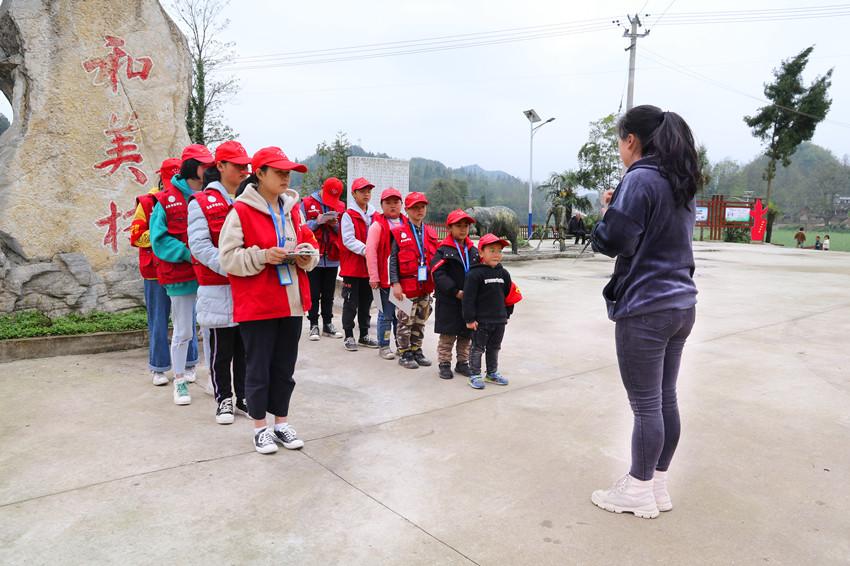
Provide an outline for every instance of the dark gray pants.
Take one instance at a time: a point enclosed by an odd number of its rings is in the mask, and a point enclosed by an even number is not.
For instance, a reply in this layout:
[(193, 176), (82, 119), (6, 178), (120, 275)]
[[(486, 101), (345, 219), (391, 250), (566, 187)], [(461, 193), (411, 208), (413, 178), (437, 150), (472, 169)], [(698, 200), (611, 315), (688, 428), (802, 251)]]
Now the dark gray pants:
[(265, 420), (267, 412), (279, 417), (288, 417), (289, 406), (295, 383), (293, 376), (298, 354), (298, 343), (301, 335), (303, 318), (299, 316), (253, 321), (244, 321), (239, 324), (240, 333), (245, 347), (246, 359), (245, 395), (249, 415), (256, 420)]
[(481, 362), (482, 354), (485, 354), (486, 364), (486, 373), (491, 374), (498, 371), (498, 357), (505, 331), (506, 323), (483, 323), (479, 322), (478, 329), (472, 333), (472, 343), (469, 363), (473, 375), (483, 375)]
[(670, 310), (620, 319), (616, 323), (616, 345), (620, 372), (634, 416), (634, 422), (631, 445), (631, 475), (639, 480), (646, 481), (652, 479), (655, 470), (664, 471), (668, 469), (679, 440), (680, 432), (680, 422), (676, 391), (676, 385), (683, 348), (695, 322), (695, 307), (685, 310)]

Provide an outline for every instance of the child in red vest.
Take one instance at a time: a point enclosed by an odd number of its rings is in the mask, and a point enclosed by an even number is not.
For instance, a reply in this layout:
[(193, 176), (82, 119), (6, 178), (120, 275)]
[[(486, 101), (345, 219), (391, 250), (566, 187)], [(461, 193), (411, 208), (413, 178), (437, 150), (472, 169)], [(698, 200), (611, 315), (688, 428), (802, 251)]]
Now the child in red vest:
[[(137, 204), (130, 231), (130, 244), (139, 249), (139, 269), (144, 282), (144, 291), (149, 337), (149, 369), (151, 373), (153, 385), (162, 386), (170, 383), (166, 374), (171, 368), (171, 358), (169, 348), (168, 324), (170, 315), (171, 303), (165, 288), (157, 279), (157, 260), (151, 248), (149, 224), (150, 218), (157, 201), (155, 195), (166, 187), (171, 186), (171, 178), (179, 172), (181, 163), (178, 158), (170, 158), (163, 161), (160, 168), (157, 172), (160, 176), (159, 186), (136, 198)], [(194, 334), (187, 353), (186, 373), (192, 375), (198, 360), (198, 338)]]
[(400, 356), (399, 364), (408, 369), (415, 369), (421, 366), (430, 366), (432, 362), (423, 355), (422, 344), (424, 336), (424, 326), (431, 313), (432, 293), (434, 286), (429, 267), (437, 246), (437, 233), (424, 223), (428, 201), (425, 195), (419, 192), (410, 192), (405, 199), (407, 218), (405, 222), (391, 231), (393, 237), (389, 267), (389, 277), (394, 297), (399, 301), (407, 297), (413, 304), (410, 314), (398, 309), (397, 343)]
[(455, 371), (467, 377), (471, 375), (469, 363), (472, 331), (466, 327), (462, 311), (462, 302), (464, 285), (469, 269), (480, 261), (478, 251), (468, 236), (470, 225), (476, 221), (461, 209), (450, 212), (445, 223), (449, 229), (449, 234), (440, 244), (432, 260), (431, 268), (435, 286), (435, 332), (439, 334), (438, 349), (438, 376), (443, 379), (452, 379), (454, 375), (451, 368), (452, 348), (456, 348), (457, 361)]
[[(219, 238), (220, 265), (227, 272), (232, 288), (234, 321), (238, 323), (246, 351), (246, 397), (248, 413), (254, 421), (254, 448), (261, 454), (277, 452), (276, 442), (288, 449), (302, 448), (303, 443), (288, 422), (289, 405), (295, 384), (293, 377), (304, 315), (311, 306), (308, 273), (318, 262), (318, 244), (312, 232), (301, 220), (298, 204), (299, 194), (289, 188), (291, 171), (307, 172), (305, 165), (291, 162), (279, 147), (268, 147), (258, 151), (252, 158), (252, 173), (240, 186), (239, 195), (226, 219)], [(274, 428), (269, 432), (266, 421), (267, 413), (274, 415)]]
[[(340, 339), (344, 335), (333, 325), (333, 303), (339, 266), (340, 248), (340, 217), (344, 212), (344, 205), (339, 198), (344, 188), (342, 181), (333, 176), (324, 181), (321, 191), (316, 191), (302, 200), (301, 209), (302, 217), (313, 232), (319, 244), (320, 258), (317, 267), (309, 272), (312, 306), (309, 312), (310, 329), (309, 340), (318, 341), (322, 335)], [(321, 335), (318, 323), (320, 306), (323, 325)]]
[(396, 189), (391, 187), (384, 190), (381, 195), (381, 201), (382, 213), (375, 216), (372, 224), (369, 229), (366, 244), (367, 248), (366, 255), (370, 286), (374, 289), (379, 289), (381, 300), (380, 308), (378, 312), (377, 333), (380, 357), (387, 360), (393, 360), (395, 356), (390, 346), (390, 334), (396, 330), (397, 322), (395, 314), (395, 307), (389, 300), (390, 291), (389, 274), (389, 258), (391, 251), (391, 230), (402, 225), (404, 219), (401, 213), (401, 193)]
[[(373, 185), (364, 178), (357, 178), (352, 184), (351, 201), (341, 220), (340, 274), (343, 278), (343, 309), (342, 322), (345, 335), (344, 346), (347, 351), (357, 351), (359, 345), (369, 348), (378, 348), (378, 342), (368, 335), (370, 324), (370, 309), (373, 297), (366, 262), (366, 241), (369, 227), (376, 213), (370, 202)], [(357, 316), (360, 336), (356, 343), (353, 334), (355, 317)]]
[(232, 206), (235, 193), (246, 174), (245, 169), (251, 160), (243, 146), (237, 141), (227, 141), (217, 146), (215, 154), (215, 166), (206, 170), (204, 177), (204, 190), (193, 194), (188, 205), (189, 224), (188, 235), (195, 273), (199, 284), (196, 307), (198, 323), (208, 331), (210, 377), (217, 406), (215, 417), (218, 424), (232, 424), (234, 420), (234, 389), (236, 396), (236, 408), (247, 414), (245, 399), (245, 353), (238, 326), (233, 320), (233, 308), (231, 288), (225, 272), (220, 266), (218, 242), (224, 221)]
[(157, 203), (151, 216), (150, 233), (152, 249), (158, 260), (157, 271), (159, 282), (164, 285), (171, 302), (171, 315), (173, 326), (171, 346), (171, 356), (174, 374), (173, 400), (176, 405), (187, 405), (192, 402), (187, 383), (194, 380), (194, 373), (187, 372), (187, 354), (190, 343), (196, 335), (194, 319), (196, 295), (198, 284), (192, 265), (191, 253), (188, 247), (188, 199), (195, 192), (201, 189), (204, 171), (214, 163), (214, 158), (204, 145), (195, 144), (185, 147), (182, 153), (180, 173), (171, 178), (171, 185), (156, 194)]

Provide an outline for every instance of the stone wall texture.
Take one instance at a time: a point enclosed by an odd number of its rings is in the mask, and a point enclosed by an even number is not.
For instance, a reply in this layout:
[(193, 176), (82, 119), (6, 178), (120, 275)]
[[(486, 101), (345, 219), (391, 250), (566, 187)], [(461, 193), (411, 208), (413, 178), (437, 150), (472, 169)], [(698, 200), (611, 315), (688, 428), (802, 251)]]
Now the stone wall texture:
[(143, 304), (142, 282), (137, 269), (137, 251), (129, 245), (126, 229), (132, 220), (136, 197), (158, 183), (156, 171), (164, 158), (178, 155), (189, 142), (184, 122), (190, 85), (191, 61), (186, 40), (157, 0), (6, 0), (0, 10), (0, 89), (11, 102), (14, 114), (12, 126), (0, 137), (0, 313), (36, 308), (52, 315), (94, 310), (116, 311)]

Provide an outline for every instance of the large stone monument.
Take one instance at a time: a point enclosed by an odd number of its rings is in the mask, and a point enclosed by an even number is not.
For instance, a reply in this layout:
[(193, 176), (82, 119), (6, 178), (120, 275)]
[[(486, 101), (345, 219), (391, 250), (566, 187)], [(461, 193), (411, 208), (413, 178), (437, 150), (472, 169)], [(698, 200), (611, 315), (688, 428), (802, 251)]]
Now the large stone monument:
[(190, 84), (191, 59), (184, 37), (157, 0), (5, 0), (0, 11), (0, 89), (11, 102), (14, 122), (0, 138), (0, 313), (35, 308), (50, 314), (93, 310), (119, 310), (142, 304), (142, 284), (137, 268), (137, 252), (129, 244), (126, 231), (132, 219), (135, 196), (146, 191), (157, 182), (156, 170), (164, 158), (177, 155), (188, 140), (184, 121)]

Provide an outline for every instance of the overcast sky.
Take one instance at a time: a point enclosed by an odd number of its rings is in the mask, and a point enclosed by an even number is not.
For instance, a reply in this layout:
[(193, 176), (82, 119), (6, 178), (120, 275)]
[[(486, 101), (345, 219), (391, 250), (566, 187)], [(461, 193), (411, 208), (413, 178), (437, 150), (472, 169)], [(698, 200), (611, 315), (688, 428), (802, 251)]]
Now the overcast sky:
[[(241, 93), (225, 107), (226, 117), (250, 152), (266, 145), (280, 145), (290, 156), (307, 157), (321, 140), (332, 140), (337, 131), (345, 131), (353, 143), (400, 158), (429, 157), (454, 167), (476, 163), (487, 169), (501, 169), (524, 179), (528, 177), (528, 123), (521, 111), (534, 107), (543, 118), (557, 117), (535, 136), (534, 179), (576, 166), (576, 152), (587, 136), (589, 122), (618, 109), (624, 92), (629, 57), (621, 29), (612, 24), (599, 31), (528, 41), (376, 59), (250, 70), (242, 68), (235, 71), (241, 82)], [(652, 26), (670, 4), (669, 0), (598, 1), (594, 2), (447, 0), (415, 1), (373, 0), (296, 3), (267, 0), (238, 0), (226, 10), (231, 23), (222, 39), (235, 42), (238, 55), (244, 57), (435, 37), (612, 17), (640, 11), (652, 33), (638, 45), (635, 104), (648, 103), (679, 112), (690, 123), (698, 140), (706, 145), (712, 162), (727, 157), (747, 162), (761, 151), (742, 119), (761, 104), (745, 94), (761, 98), (763, 86), (779, 62), (814, 44), (816, 48), (806, 73), (807, 81), (835, 66), (831, 95), (834, 101), (828, 119), (843, 124), (821, 123), (813, 141), (841, 156), (847, 153), (850, 128), (850, 83), (844, 70), (850, 56), (845, 34), (850, 17), (788, 21), (668, 25), (686, 12), (796, 8), (830, 4), (825, 0), (808, 3), (776, 0), (675, 1), (657, 27)], [(679, 64), (706, 77), (694, 79), (668, 67)]]

